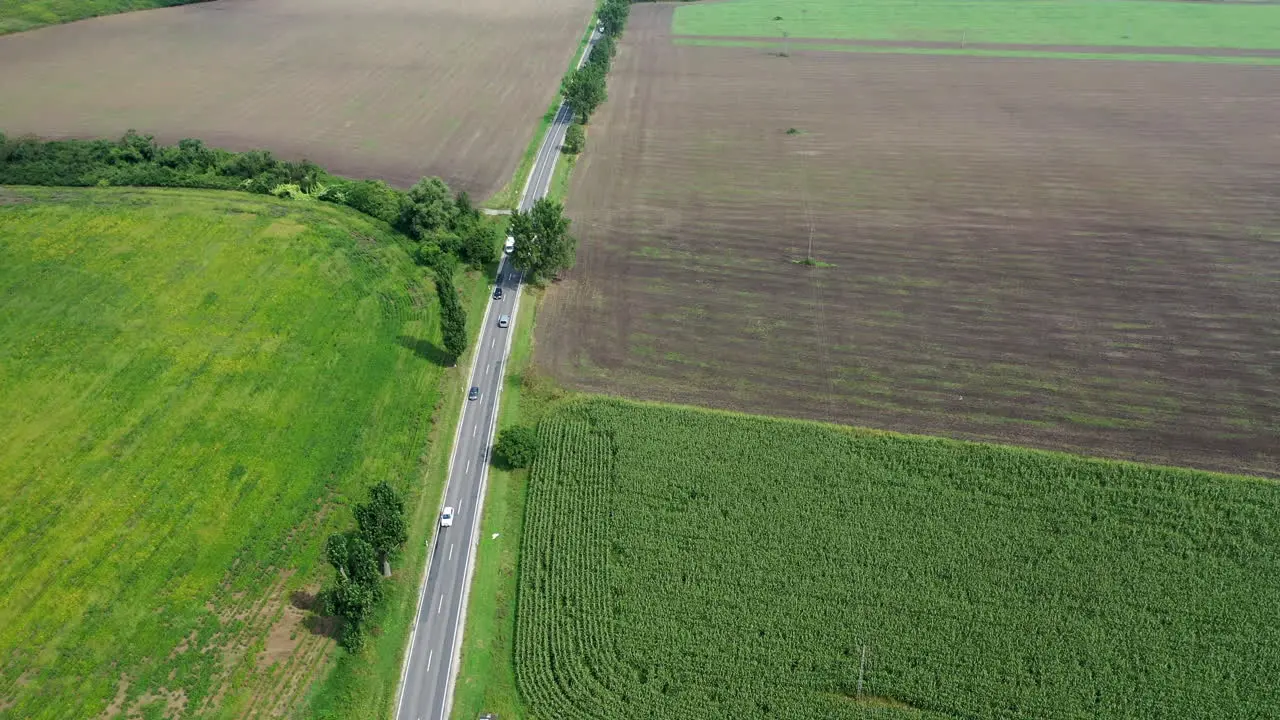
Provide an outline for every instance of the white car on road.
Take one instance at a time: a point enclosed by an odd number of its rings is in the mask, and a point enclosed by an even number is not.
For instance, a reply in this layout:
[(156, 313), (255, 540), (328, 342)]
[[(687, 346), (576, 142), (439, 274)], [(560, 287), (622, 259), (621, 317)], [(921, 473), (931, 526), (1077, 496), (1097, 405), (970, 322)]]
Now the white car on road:
[(512, 254), (514, 250), (515, 242), (514, 238), (512, 236), (508, 236), (504, 244), (504, 253), (508, 255)]
[(454, 512), (454, 508), (450, 506), (444, 508), (443, 512), (442, 512), (440, 521), (441, 527), (451, 527), (453, 523)]

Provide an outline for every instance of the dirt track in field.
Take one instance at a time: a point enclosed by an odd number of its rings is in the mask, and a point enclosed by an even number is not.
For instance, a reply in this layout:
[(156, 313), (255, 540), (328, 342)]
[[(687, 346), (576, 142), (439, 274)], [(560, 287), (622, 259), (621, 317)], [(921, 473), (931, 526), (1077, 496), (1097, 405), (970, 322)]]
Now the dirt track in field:
[[(1280, 474), (1280, 135), (1280, 74), (1268, 67), (869, 55), (793, 50), (787, 59), (752, 49), (671, 46), (668, 7), (637, 5), (570, 192), (569, 211), (581, 240), (577, 267), (549, 293), (539, 324), (537, 352), (541, 366), (572, 387), (656, 399), (1259, 474)], [(811, 240), (820, 268), (801, 265)]]
[(105, 17), (0, 38), (0, 131), (13, 135), (32, 133), (49, 138), (118, 136), (131, 127), (169, 142), (191, 136), (228, 149), (265, 148), (290, 159), (309, 158), (342, 175), (382, 178), (405, 187), (424, 175), (438, 175), (476, 197), (488, 196), (507, 182), (570, 62), (593, 7), (589, 0), (361, 0), (221, 0), (214, 2)]

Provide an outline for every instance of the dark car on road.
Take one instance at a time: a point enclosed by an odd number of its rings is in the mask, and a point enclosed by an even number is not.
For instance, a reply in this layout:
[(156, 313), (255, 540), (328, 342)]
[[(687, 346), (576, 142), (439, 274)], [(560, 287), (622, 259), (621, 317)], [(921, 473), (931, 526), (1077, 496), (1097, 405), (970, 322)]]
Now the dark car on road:
[(500, 287), (495, 287), (493, 294), (493, 299), (498, 300), (503, 299), (503, 289)]
[(479, 397), (480, 392), (478, 387), (475, 386), (471, 387), (468, 395), (468, 399), (472, 401), (477, 400)]

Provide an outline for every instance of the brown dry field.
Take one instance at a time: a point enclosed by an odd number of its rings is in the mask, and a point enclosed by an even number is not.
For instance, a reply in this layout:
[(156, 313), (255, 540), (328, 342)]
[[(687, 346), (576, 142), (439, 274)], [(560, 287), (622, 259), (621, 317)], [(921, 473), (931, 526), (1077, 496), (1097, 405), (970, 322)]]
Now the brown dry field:
[(381, 178), (403, 188), (424, 175), (436, 175), (479, 198), (493, 194), (509, 179), (573, 55), (593, 9), (591, 0), (360, 0), (221, 0), (214, 2), (104, 17), (0, 38), (0, 130), (12, 136), (30, 133), (50, 138), (118, 136), (131, 127), (170, 143), (189, 136), (232, 150), (263, 148), (290, 159), (308, 158), (341, 175)]
[[(570, 190), (569, 213), (580, 241), (577, 267), (549, 291), (539, 320), (537, 356), (542, 368), (572, 388), (961, 438), (1000, 441), (1097, 455), (1268, 475), (1280, 474), (1280, 74), (1272, 67), (944, 57), (793, 51), (784, 59), (756, 49), (673, 46), (668, 35), (670, 6), (637, 6)], [(810, 242), (822, 268), (797, 264)]]

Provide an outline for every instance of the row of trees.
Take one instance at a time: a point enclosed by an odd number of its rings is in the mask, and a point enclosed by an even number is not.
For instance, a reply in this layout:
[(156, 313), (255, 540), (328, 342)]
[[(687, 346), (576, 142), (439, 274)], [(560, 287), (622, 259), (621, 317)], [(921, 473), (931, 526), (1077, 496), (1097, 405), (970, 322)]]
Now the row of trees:
[(630, 6), (629, 0), (606, 0), (599, 8), (598, 18), (603, 31), (583, 66), (566, 74), (562, 81), (562, 93), (574, 113), (575, 124), (567, 130), (564, 146), (565, 152), (572, 154), (580, 153), (585, 147), (585, 135), (582, 126), (586, 124), (594, 110), (607, 99), (606, 79), (616, 52), (616, 38), (620, 36), (627, 20)]
[(382, 577), (390, 575), (390, 559), (407, 540), (407, 523), (403, 498), (384, 480), (370, 488), (369, 500), (355, 507), (356, 530), (330, 535), (325, 545), (325, 558), (335, 569), (334, 581), (321, 592), (322, 607), (326, 613), (340, 617), (343, 622), (339, 640), (344, 647), (355, 653), (364, 645), (367, 619), (384, 596)]
[(388, 223), (416, 239), (433, 241), (441, 249), (477, 267), (495, 261), (499, 232), (483, 222), (465, 194), (455, 197), (440, 178), (425, 178), (406, 194), (378, 180), (350, 180), (333, 176), (312, 161), (282, 161), (267, 151), (255, 150), (239, 153), (208, 147), (201, 140), (185, 139), (172, 146), (159, 145), (153, 137), (130, 130), (117, 141), (99, 140), (42, 141), (32, 137), (9, 138), (0, 132), (0, 184), (55, 186), (133, 186), (178, 187), (236, 190), (287, 197), (305, 197), (347, 206)]

